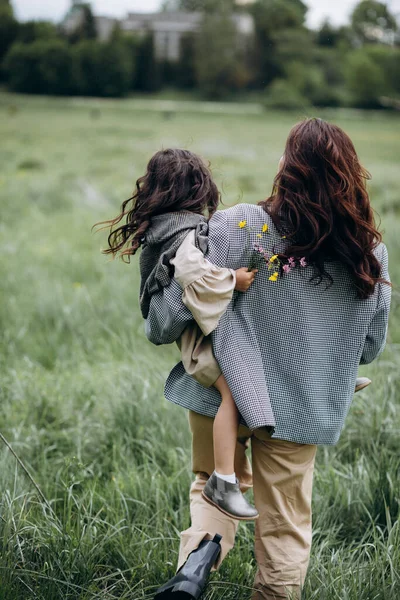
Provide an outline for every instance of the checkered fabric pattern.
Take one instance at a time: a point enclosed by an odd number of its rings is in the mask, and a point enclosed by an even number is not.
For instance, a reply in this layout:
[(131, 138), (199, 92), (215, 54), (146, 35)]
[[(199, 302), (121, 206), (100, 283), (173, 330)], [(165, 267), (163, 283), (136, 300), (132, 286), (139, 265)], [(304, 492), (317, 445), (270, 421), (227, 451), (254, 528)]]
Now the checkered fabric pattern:
[(151, 296), (163, 288), (169, 285), (173, 276), (173, 268), (170, 262), (190, 230), (194, 229), (196, 233), (195, 238), (196, 246), (205, 254), (208, 248), (208, 224), (204, 216), (187, 211), (182, 211), (153, 216), (151, 225), (146, 232), (140, 258), (141, 285), (140, 290), (140, 305), (143, 318), (147, 318)]
[[(367, 300), (357, 299), (351, 276), (341, 264), (333, 262), (327, 265), (335, 283), (330, 287), (309, 282), (313, 267), (298, 268), (274, 282), (269, 281), (267, 267), (262, 266), (251, 289), (231, 303), (212, 336), (215, 355), (226, 378), (244, 422), (252, 429), (269, 425), (274, 417), (275, 429), (273, 437), (305, 444), (336, 444), (351, 403), (359, 364), (369, 363), (379, 355), (385, 345), (391, 294), (390, 286), (378, 283), (374, 294)], [(282, 250), (284, 242), (263, 208), (252, 205), (241, 204), (227, 210), (218, 212), (210, 221), (208, 259), (218, 266), (236, 269), (247, 265), (246, 234), (237, 224), (243, 220), (258, 232), (266, 222), (270, 230), (262, 242), (268, 252)], [(182, 291), (174, 279), (170, 286), (152, 297), (146, 327), (147, 337), (155, 344), (171, 343), (178, 338), (192, 316), (181, 300)], [(215, 416), (220, 403), (220, 396), (214, 388), (206, 389), (186, 374), (181, 363), (173, 369), (166, 383), (165, 394), (168, 400), (204, 415)], [(377, 255), (382, 264), (382, 277), (389, 279), (386, 247), (382, 243), (377, 249)], [(269, 394), (273, 415), (262, 405), (266, 389)]]

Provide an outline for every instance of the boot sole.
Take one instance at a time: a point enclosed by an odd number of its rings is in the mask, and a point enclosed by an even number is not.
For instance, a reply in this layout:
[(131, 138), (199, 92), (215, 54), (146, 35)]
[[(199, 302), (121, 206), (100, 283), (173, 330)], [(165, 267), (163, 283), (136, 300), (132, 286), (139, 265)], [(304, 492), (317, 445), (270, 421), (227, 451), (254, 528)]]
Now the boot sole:
[(357, 386), (356, 385), (355, 392), (356, 393), (364, 389), (369, 386), (372, 382), (373, 381), (369, 381)]
[(195, 584), (190, 582), (181, 582), (171, 586), (171, 587), (161, 591), (161, 592), (155, 594), (154, 600), (197, 600), (201, 597), (202, 591), (200, 587)]
[(178, 591), (176, 592), (172, 589), (165, 592), (163, 592), (154, 596), (154, 600), (198, 600), (199, 596), (194, 596), (189, 593)]
[(209, 498), (207, 496), (204, 492), (202, 492), (202, 496), (207, 503), (215, 507), (221, 512), (225, 514), (227, 516), (236, 520), (245, 521), (250, 521), (257, 520), (259, 516), (260, 515), (257, 515), (253, 517), (242, 517), (235, 515), (232, 514), (223, 509)]

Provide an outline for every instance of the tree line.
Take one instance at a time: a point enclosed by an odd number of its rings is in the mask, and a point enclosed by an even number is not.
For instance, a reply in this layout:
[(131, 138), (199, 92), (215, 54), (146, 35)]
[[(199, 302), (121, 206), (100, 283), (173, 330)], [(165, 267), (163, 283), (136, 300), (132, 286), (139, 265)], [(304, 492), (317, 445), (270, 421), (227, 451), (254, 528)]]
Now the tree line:
[[(286, 109), (302, 107), (308, 105), (371, 108), (400, 106), (400, 39), (398, 23), (384, 2), (362, 0), (355, 8), (347, 26), (334, 27), (326, 21), (317, 32), (306, 27), (307, 6), (300, 0), (257, 0), (243, 6), (237, 6), (235, 0), (165, 0), (163, 10), (199, 11), (204, 15), (199, 30), (182, 38), (180, 58), (176, 63), (156, 59), (153, 35), (135, 36), (124, 32), (116, 25), (109, 40), (102, 42), (97, 39), (95, 20), (89, 4), (83, 3), (83, 18), (79, 27), (68, 35), (53, 23), (40, 21), (18, 22), (14, 15), (10, 0), (0, 0), (0, 78), (11, 90), (25, 93), (119, 97), (135, 92), (155, 92), (167, 87), (191, 91), (204, 98), (221, 99), (251, 95), (262, 98), (267, 106)], [(249, 11), (256, 27), (253, 35), (240, 38), (231, 14)]]

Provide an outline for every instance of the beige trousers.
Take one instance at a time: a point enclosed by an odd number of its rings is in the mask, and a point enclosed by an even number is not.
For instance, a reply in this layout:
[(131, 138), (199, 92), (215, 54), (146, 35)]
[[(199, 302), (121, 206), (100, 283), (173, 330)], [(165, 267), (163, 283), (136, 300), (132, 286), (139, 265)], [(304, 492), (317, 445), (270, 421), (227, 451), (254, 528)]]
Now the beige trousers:
[[(317, 446), (313, 445), (303, 445), (281, 440), (272, 439), (266, 431), (261, 429), (252, 431), (240, 425), (235, 458), (235, 471), (244, 492), (254, 485), (255, 505), (259, 512), (259, 517), (256, 521), (255, 542), (255, 555), (258, 567), (255, 579), (252, 600), (281, 600), (298, 599), (307, 571), (311, 546), (311, 501), (314, 463)], [(218, 568), (234, 544), (238, 521), (224, 514), (204, 500), (201, 493), (208, 478), (214, 470), (213, 443), (213, 419), (190, 411), (189, 420), (192, 433), (192, 469), (196, 476), (190, 491), (191, 526), (181, 534), (181, 539), (178, 568), (184, 563), (189, 555), (203, 539), (211, 539), (216, 532), (222, 535), (221, 552), (214, 569)], [(253, 474), (246, 452), (251, 440)]]

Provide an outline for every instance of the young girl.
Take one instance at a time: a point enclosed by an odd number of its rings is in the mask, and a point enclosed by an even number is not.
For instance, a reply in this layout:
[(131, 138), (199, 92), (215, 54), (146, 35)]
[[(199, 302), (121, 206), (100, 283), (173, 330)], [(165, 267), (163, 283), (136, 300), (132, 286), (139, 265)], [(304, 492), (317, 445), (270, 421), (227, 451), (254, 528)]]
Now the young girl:
[[(143, 317), (147, 318), (152, 295), (169, 285), (174, 276), (183, 289), (182, 302), (189, 307), (196, 322), (184, 330), (178, 341), (185, 370), (201, 384), (206, 387), (214, 386), (221, 393), (221, 404), (214, 421), (213, 436), (215, 470), (207, 482), (203, 493), (206, 500), (231, 517), (242, 520), (256, 519), (259, 513), (242, 495), (234, 470), (234, 460), (240, 416), (227, 383), (213, 354), (209, 335), (217, 326), (231, 300), (234, 290), (245, 293), (254, 281), (256, 270), (249, 272), (247, 266), (235, 271), (212, 264), (203, 257), (207, 250), (208, 218), (218, 209), (219, 193), (209, 170), (198, 156), (186, 150), (170, 149), (157, 152), (148, 164), (146, 174), (137, 181), (135, 194), (122, 204), (121, 214), (106, 223), (112, 228), (108, 239), (109, 247), (103, 253), (115, 255), (119, 253), (128, 260), (141, 248), (140, 264), (141, 272), (140, 304)], [(370, 383), (365, 377), (357, 380), (356, 392)], [(117, 226), (124, 218), (126, 224)]]
[[(140, 304), (143, 317), (147, 317), (152, 295), (170, 284), (174, 276), (183, 289), (183, 302), (189, 305), (196, 323), (185, 329), (178, 341), (184, 366), (187, 372), (205, 387), (215, 386), (221, 395), (221, 404), (215, 419), (213, 432), (215, 469), (204, 491), (204, 498), (229, 516), (242, 520), (256, 519), (259, 513), (246, 499), (241, 492), (234, 470), (234, 459), (239, 421), (239, 414), (228, 385), (213, 355), (210, 334), (216, 327), (232, 298), (234, 290), (241, 292), (247, 291), (254, 280), (256, 270), (249, 272), (247, 266), (236, 271), (215, 266), (205, 259), (204, 255), (207, 249), (208, 218), (216, 211), (219, 203), (219, 193), (208, 168), (198, 156), (186, 150), (169, 149), (157, 152), (149, 162), (146, 174), (137, 181), (134, 196), (123, 203), (120, 215), (106, 223), (110, 224), (109, 247), (103, 253), (115, 255), (119, 253), (128, 260), (141, 246), (140, 266), (141, 272)], [(118, 226), (124, 217), (127, 223)]]

